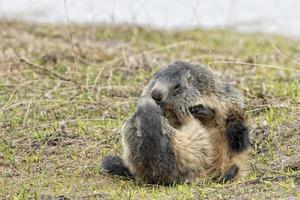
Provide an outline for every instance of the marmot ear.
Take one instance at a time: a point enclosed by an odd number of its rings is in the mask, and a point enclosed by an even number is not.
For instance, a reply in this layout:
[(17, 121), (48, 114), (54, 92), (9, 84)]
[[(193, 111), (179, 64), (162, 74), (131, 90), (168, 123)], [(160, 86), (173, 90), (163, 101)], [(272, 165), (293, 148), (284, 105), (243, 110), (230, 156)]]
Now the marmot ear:
[(186, 74), (187, 82), (190, 82), (191, 80), (191, 76), (192, 78), (191, 74), (192, 73), (188, 70)]

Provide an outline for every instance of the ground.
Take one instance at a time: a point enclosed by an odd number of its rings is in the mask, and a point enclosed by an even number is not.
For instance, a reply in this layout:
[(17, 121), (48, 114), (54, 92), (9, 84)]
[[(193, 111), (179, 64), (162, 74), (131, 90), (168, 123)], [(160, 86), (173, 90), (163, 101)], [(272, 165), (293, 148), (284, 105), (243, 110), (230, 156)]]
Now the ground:
[[(0, 199), (232, 199), (300, 199), (300, 58), (300, 41), (289, 39), (274, 35), (234, 33), (228, 30), (207, 30), (197, 29), (181, 31), (163, 31), (127, 25), (53, 25), (31, 24), (1, 19), (0, 25)], [(136, 103), (142, 90), (158, 68), (176, 60), (181, 60), (198, 63), (205, 63), (211, 68), (221, 73), (224, 78), (241, 90), (244, 95), (251, 140), (249, 175), (241, 181), (224, 184), (218, 184), (200, 179), (191, 184), (175, 185), (171, 187), (142, 185), (136, 182), (103, 174), (100, 169), (101, 158), (109, 154), (122, 154), (119, 130), (122, 124), (134, 111)]]

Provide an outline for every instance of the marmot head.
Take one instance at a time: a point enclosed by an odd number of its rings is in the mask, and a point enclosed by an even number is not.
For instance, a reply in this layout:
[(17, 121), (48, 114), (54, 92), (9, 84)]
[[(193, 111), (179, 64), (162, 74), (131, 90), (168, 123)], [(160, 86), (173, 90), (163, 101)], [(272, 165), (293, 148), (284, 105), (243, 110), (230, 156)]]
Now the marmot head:
[(154, 99), (156, 103), (162, 107), (162, 109), (174, 109), (180, 113), (186, 113), (189, 107), (199, 99), (203, 95), (215, 91), (215, 87), (214, 76), (211, 71), (203, 67), (198, 65), (194, 65), (184, 62), (176, 61), (159, 71), (155, 76), (153, 86), (150, 91), (150, 96)]

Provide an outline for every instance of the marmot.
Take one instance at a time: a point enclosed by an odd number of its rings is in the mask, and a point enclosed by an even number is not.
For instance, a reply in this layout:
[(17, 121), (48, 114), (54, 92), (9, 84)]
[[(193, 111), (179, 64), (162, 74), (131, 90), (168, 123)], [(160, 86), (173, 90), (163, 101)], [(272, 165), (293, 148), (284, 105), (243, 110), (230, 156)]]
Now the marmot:
[[(205, 67), (200, 65), (196, 65), (177, 61), (158, 72), (142, 93), (141, 99), (147, 99), (148, 104), (143, 103), (139, 103), (137, 112), (126, 122), (122, 131), (122, 137), (125, 153), (123, 158), (124, 164), (121, 158), (110, 156), (104, 159), (102, 166), (106, 171), (121, 175), (127, 174), (137, 176), (146, 182), (155, 183), (164, 183), (188, 181), (198, 176), (204, 175), (209, 176), (219, 181), (225, 181), (233, 179), (243, 174), (246, 169), (247, 159), (247, 150), (250, 143), (247, 128), (244, 121), (243, 103), (241, 94), (235, 89), (228, 84), (224, 83), (221, 78)], [(157, 142), (164, 146), (163, 152), (170, 155), (168, 159), (163, 156), (155, 162), (150, 162), (144, 163), (140, 159), (135, 165), (130, 156), (139, 159), (147, 158), (147, 151), (143, 152), (137, 149), (144, 148), (148, 148), (148, 154), (151, 153), (148, 147), (141, 147), (147, 145), (145, 141), (151, 142), (155, 138), (147, 139), (140, 143), (133, 143), (138, 140), (127, 140), (125, 139), (128, 134), (134, 135), (138, 138), (144, 135), (156, 135)], [(138, 168), (145, 171), (148, 165), (149, 170), (162, 168), (167, 170), (166, 165), (175, 172), (163, 172), (163, 170), (153, 171), (153, 176), (151, 180), (148, 173), (144, 179)], [(160, 113), (149, 99), (152, 98), (161, 109)], [(127, 149), (132, 148), (138, 151), (138, 155)], [(157, 112), (162, 115), (157, 119), (153, 119)], [(156, 110), (153, 115), (150, 115), (150, 109)], [(160, 177), (165, 177), (160, 179), (154, 177), (154, 174)], [(146, 124), (141, 123), (137, 125), (136, 121), (148, 123)], [(157, 127), (160, 121), (161, 128)], [(168, 141), (168, 145), (163, 143)], [(137, 168), (136, 164), (141, 165)], [(179, 170), (183, 169), (184, 173)], [(159, 155), (151, 155), (155, 157)]]

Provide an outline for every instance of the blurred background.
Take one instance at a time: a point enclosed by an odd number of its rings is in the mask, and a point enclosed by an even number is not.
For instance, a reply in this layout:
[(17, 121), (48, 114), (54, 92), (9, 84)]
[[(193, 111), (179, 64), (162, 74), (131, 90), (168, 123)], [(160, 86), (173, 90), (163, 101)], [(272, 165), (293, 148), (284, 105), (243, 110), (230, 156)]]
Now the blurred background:
[(149, 1), (145, 0), (53, 0), (0, 0), (0, 15), (8, 18), (19, 19), (41, 22), (64, 23), (68, 21), (84, 23), (121, 23), (136, 24), (167, 29), (177, 29), (194, 27), (211, 28), (229, 28), (244, 32), (268, 32), (300, 38), (300, 5), (299, 0), (230, 0), (226, 1), (222, 0), (212, 0), (208, 1), (202, 0), (153, 0)]
[[(46, 199), (66, 200), (73, 199), (252, 199), (300, 199), (300, 16), (300, 0), (105, 0), (0, 0), (0, 199)], [(144, 88), (150, 81), (157, 70), (176, 60), (181, 60), (194, 63), (203, 63), (220, 74), (227, 81), (239, 89), (244, 96), (246, 115), (248, 121), (251, 140), (249, 174), (244, 180), (224, 185), (200, 179), (191, 184), (175, 185), (171, 187), (142, 187), (138, 182), (108, 176), (99, 169), (102, 158), (108, 155), (121, 155), (123, 150), (119, 131), (123, 124), (136, 110), (136, 104)]]

